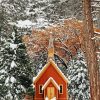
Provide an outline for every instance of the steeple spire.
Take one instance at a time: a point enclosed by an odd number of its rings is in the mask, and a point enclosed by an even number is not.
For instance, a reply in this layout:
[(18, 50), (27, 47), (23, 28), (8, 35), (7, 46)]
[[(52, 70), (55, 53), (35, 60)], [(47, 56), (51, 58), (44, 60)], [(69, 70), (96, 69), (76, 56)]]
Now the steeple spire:
[(50, 36), (48, 48), (48, 61), (50, 59), (54, 60), (54, 47), (53, 40), (52, 33), (50, 33)]

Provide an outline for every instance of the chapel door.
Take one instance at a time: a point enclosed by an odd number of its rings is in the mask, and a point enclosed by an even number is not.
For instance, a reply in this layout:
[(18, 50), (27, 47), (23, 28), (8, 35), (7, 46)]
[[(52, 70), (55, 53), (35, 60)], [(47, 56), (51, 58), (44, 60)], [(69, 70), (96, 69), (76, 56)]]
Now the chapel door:
[(47, 87), (47, 96), (49, 99), (49, 100), (53, 98), (54, 96), (55, 98), (55, 88), (53, 87)]

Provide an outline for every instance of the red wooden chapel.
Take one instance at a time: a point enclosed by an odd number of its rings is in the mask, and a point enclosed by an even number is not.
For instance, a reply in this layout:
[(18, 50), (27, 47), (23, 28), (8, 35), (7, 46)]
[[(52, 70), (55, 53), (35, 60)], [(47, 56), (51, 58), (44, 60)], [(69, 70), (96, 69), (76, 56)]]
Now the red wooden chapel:
[(53, 39), (51, 35), (50, 37), (48, 51), (48, 59), (47, 63), (43, 68), (38, 74), (36, 78), (33, 83), (35, 86), (35, 95), (34, 99), (37, 100), (68, 100), (68, 91), (67, 87), (68, 85), (68, 81), (64, 74), (61, 71), (55, 63), (54, 60), (54, 52)]

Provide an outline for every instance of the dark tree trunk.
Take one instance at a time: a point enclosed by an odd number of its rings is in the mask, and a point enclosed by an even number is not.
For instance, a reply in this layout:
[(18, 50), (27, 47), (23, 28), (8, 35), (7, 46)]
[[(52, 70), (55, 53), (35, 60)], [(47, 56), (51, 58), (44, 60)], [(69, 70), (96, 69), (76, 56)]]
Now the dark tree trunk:
[(83, 30), (84, 28), (84, 33), (82, 34), (83, 38), (84, 49), (85, 51), (87, 62), (89, 76), (90, 86), (91, 100), (100, 100), (100, 80), (99, 71), (99, 67), (97, 61), (97, 57), (96, 53), (95, 42), (92, 38), (94, 37), (93, 22), (91, 12), (91, 0), (83, 0), (83, 4), (84, 18), (84, 26)]

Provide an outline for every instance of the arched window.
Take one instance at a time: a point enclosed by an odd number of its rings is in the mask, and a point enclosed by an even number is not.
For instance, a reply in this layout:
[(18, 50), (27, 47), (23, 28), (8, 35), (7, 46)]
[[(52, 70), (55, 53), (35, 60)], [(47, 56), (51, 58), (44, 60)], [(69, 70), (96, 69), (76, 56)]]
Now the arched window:
[(60, 87), (59, 93), (62, 94), (63, 94), (63, 85), (62, 84), (58, 86)]
[(43, 93), (42, 86), (44, 85), (39, 85), (39, 94), (42, 94)]

